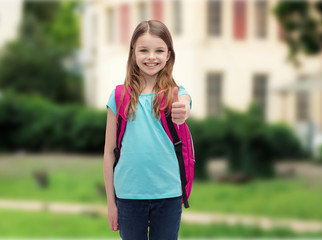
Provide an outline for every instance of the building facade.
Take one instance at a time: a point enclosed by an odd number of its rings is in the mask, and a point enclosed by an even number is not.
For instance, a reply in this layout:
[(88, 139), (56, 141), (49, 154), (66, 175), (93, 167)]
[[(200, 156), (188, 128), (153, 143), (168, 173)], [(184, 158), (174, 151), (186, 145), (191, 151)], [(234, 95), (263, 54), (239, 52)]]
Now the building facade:
[[(176, 60), (173, 72), (173, 76), (177, 83), (184, 86), (191, 94), (193, 102), (191, 115), (197, 118), (202, 118), (209, 115), (218, 116), (222, 113), (223, 105), (242, 111), (246, 109), (252, 101), (257, 101), (264, 111), (264, 117), (268, 122), (284, 121), (296, 128), (300, 124), (302, 130), (303, 120), (298, 112), (303, 111), (304, 104), (297, 104), (295, 98), (299, 98), (295, 93), (284, 88), (293, 83), (304, 74), (313, 75), (322, 70), (321, 57), (305, 58), (301, 69), (295, 69), (291, 64), (286, 62), (288, 51), (287, 47), (282, 40), (283, 34), (271, 10), (278, 1), (274, 0), (247, 1), (241, 0), (232, 1), (196, 0), (134, 0), (130, 1), (120, 0), (89, 0), (84, 2), (82, 17), (82, 39), (86, 85), (86, 101), (91, 107), (104, 108), (109, 96), (115, 86), (124, 82), (130, 37), (137, 24), (144, 20), (155, 19), (165, 23), (172, 34), (176, 56)], [(317, 94), (321, 97), (315, 97), (314, 107), (316, 131), (322, 131), (322, 112), (318, 113), (322, 107), (321, 88)], [(309, 97), (302, 94), (302, 103)]]
[(12, 40), (16, 37), (18, 32), (18, 28), (22, 18), (22, 12), (23, 4), (22, 0), (8, 1), (10, 0), (3, 0), (5, 1), (0, 1), (0, 52), (2, 48), (8, 41)]

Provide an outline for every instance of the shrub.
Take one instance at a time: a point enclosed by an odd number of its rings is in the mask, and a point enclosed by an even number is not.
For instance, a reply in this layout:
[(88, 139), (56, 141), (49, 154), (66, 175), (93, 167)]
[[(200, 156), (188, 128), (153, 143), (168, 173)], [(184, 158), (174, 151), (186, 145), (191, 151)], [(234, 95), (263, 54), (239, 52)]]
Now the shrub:
[(59, 105), (36, 95), (25, 95), (17, 94), (12, 91), (7, 91), (2, 94), (0, 102), (0, 130), (2, 134), (0, 142), (1, 150), (15, 150), (22, 149), (30, 151), (39, 151), (43, 150), (60, 151), (101, 152), (103, 148), (106, 116), (106, 112), (86, 108), (79, 105), (71, 104)]
[(195, 149), (195, 160), (196, 158), (195, 167), (195, 177), (199, 179), (206, 179), (206, 161), (210, 158), (215, 157), (224, 156), (225, 150), (225, 143), (224, 139), (226, 130), (225, 122), (220, 119), (212, 118), (211, 117), (201, 120), (197, 120), (191, 118), (187, 120), (187, 125), (189, 126), (193, 140)]
[[(59, 105), (36, 95), (23, 95), (7, 90), (0, 96), (0, 129), (1, 133), (0, 146), (0, 151), (9, 151), (22, 149), (30, 151), (56, 151), (102, 153), (104, 149), (104, 144), (106, 120), (106, 111), (91, 109), (74, 104)], [(196, 179), (202, 180), (206, 178), (206, 161), (211, 158), (227, 157), (229, 169), (232, 172), (242, 173), (247, 175), (269, 177), (274, 175), (273, 168), (273, 160), (288, 157), (297, 158), (305, 155), (293, 131), (284, 124), (267, 124), (262, 121), (256, 107), (252, 106), (244, 113), (226, 108), (224, 117), (218, 118), (209, 117), (201, 120), (189, 118), (187, 122), (193, 138), (196, 158), (195, 171)]]

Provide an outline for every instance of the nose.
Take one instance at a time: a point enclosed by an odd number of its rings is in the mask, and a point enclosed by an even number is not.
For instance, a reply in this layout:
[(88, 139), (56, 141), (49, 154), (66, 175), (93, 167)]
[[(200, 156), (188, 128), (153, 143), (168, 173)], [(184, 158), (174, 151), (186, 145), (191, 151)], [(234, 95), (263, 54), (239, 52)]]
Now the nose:
[(148, 56), (148, 59), (154, 59), (155, 57), (154, 53), (151, 51)]

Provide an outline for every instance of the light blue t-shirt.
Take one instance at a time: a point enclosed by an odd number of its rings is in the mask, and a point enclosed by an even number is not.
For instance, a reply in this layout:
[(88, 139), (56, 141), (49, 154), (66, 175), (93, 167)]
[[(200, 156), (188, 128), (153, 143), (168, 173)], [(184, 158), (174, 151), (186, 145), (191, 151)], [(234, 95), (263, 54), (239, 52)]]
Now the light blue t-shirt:
[[(122, 141), (122, 145), (120, 158), (114, 172), (114, 186), (117, 197), (125, 199), (156, 199), (177, 197), (182, 195), (179, 167), (173, 144), (167, 135), (162, 125), (161, 120), (157, 121), (152, 110), (151, 103), (156, 93), (140, 94), (139, 101), (136, 110), (136, 117), (135, 121), (128, 120)], [(116, 116), (115, 88), (110, 95), (106, 108), (110, 107)], [(178, 95), (191, 95), (181, 86), (180, 86)], [(192, 104), (191, 100), (190, 109)]]

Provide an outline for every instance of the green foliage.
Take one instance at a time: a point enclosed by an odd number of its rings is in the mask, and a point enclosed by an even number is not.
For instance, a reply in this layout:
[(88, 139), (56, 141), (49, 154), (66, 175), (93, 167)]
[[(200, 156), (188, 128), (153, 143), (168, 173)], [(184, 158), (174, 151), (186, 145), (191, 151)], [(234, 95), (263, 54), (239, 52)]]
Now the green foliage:
[(307, 1), (279, 1), (273, 11), (282, 28), (284, 29), (284, 39), (289, 47), (289, 54), (288, 59), (296, 65), (294, 66), (299, 66), (300, 62), (298, 61), (297, 56), (300, 52), (302, 52), (308, 55), (317, 55), (321, 52), (322, 48), (322, 10), (322, 6), (321, 1), (317, 1), (311, 3)]
[(59, 9), (59, 6), (60, 2), (58, 1), (24, 1), (24, 13), (33, 15), (39, 21), (43, 24), (47, 24), (53, 21)]
[(73, 121), (73, 125), (70, 131), (71, 135), (71, 139), (73, 139), (73, 144), (74, 150), (80, 150), (84, 152), (104, 152), (104, 141), (105, 133), (106, 115), (105, 111), (98, 111), (93, 109), (81, 108), (75, 115)]
[(25, 16), (31, 15), (37, 20), (38, 24), (42, 29), (42, 34), (47, 35), (53, 42), (57, 46), (65, 48), (67, 50), (71, 50), (77, 48), (79, 44), (80, 27), (79, 22), (79, 17), (76, 11), (77, 7), (82, 3), (79, 1), (51, 1), (47, 2), (35, 1), (24, 1)]
[(0, 150), (12, 150), (23, 149), (31, 151), (39, 151), (43, 150), (60, 151), (95, 152), (103, 152), (106, 113), (104, 111), (90, 110), (77, 105), (57, 105), (37, 95), (25, 95), (17, 94), (13, 91), (6, 91), (1, 95), (0, 104), (0, 130), (2, 134), (0, 141)]
[[(227, 158), (230, 171), (254, 176), (273, 177), (273, 163), (274, 159), (304, 157), (305, 155), (295, 135), (287, 126), (280, 124), (268, 125), (262, 121), (260, 112), (254, 105), (245, 113), (238, 112), (230, 109), (226, 109), (226, 115), (222, 118), (209, 118), (201, 120), (189, 119), (187, 123), (191, 131), (194, 143), (196, 160), (195, 169), (195, 178), (201, 180), (206, 179), (206, 164), (208, 159), (219, 157)], [(52, 151), (91, 152), (102, 153), (104, 145), (106, 117), (106, 111), (101, 111), (85, 108), (78, 105), (57, 105), (36, 95), (30, 96), (17, 94), (13, 91), (4, 91), (0, 99), (0, 130), (2, 134), (0, 141), (0, 150), (4, 151), (22, 149), (33, 151), (41, 151), (45, 150)]]
[(195, 167), (195, 178), (200, 179), (206, 179), (206, 162), (210, 157), (223, 156), (225, 151), (225, 143), (224, 139), (226, 130), (226, 126), (225, 122), (220, 119), (212, 118), (210, 117), (203, 120), (196, 120), (191, 118), (187, 120), (187, 124), (189, 127), (193, 140), (195, 151), (195, 160), (196, 158)]
[[(54, 2), (50, 3), (38, 2), (26, 2), (26, 11), (21, 25), (18, 39), (7, 44), (1, 53), (0, 58), (0, 89), (13, 89), (17, 92), (31, 94), (37, 93), (49, 99), (59, 103), (68, 102), (81, 103), (83, 98), (83, 93), (82, 78), (79, 74), (67, 69), (64, 65), (64, 61), (68, 60), (78, 44), (79, 27), (77, 17), (72, 10), (76, 3), (62, 2)], [(47, 11), (53, 11), (52, 15), (47, 15)], [(59, 7), (57, 10), (56, 5)]]
[(289, 126), (284, 123), (273, 123), (275, 124), (270, 124), (268, 127), (268, 137), (275, 157), (281, 160), (289, 158), (297, 159), (304, 158), (309, 156), (309, 152), (303, 148), (303, 147), (299, 141), (299, 140), (290, 126)]
[(262, 176), (268, 177), (274, 175), (273, 168), (273, 155), (270, 143), (269, 143), (267, 126), (262, 119), (260, 109), (255, 103), (249, 107), (246, 113), (238, 112), (228, 108), (225, 108), (225, 115), (224, 119), (227, 121), (227, 137), (226, 137), (228, 165), (230, 171), (252, 176)]
[[(81, 90), (81, 80), (74, 77), (69, 77), (67, 73), (65, 72), (61, 63), (62, 54), (48, 43), (44, 42), (40, 43), (35, 41), (34, 45), (24, 41), (17, 41), (8, 45), (0, 59), (0, 88), (5, 89), (13, 88), (18, 92), (32, 94), (37, 93), (47, 98), (57, 102), (67, 102), (69, 101), (80, 102), (82, 97)], [(43, 51), (37, 51), (40, 46)], [(78, 81), (77, 85), (72, 83)], [(74, 93), (78, 91), (78, 95)]]
[(275, 160), (286, 158), (299, 158), (307, 156), (301, 146), (299, 141), (292, 130), (284, 124), (280, 123), (272, 124), (268, 124), (263, 121), (261, 110), (256, 104), (252, 104), (246, 112), (240, 112), (226, 107), (222, 118), (209, 118), (202, 120), (189, 119), (187, 123), (191, 131), (194, 142), (196, 159), (195, 168), (195, 175), (197, 179), (202, 180), (206, 179), (206, 164), (209, 159), (222, 157), (227, 159), (230, 172), (235, 173), (240, 173), (256, 177), (272, 177), (274, 174), (273, 164)]
[(49, 29), (49, 34), (55, 45), (62, 46), (66, 49), (73, 49), (79, 47), (80, 31), (79, 18), (76, 12), (76, 8), (79, 3), (76, 1), (62, 1), (59, 6), (59, 10), (54, 21), (50, 24)]

